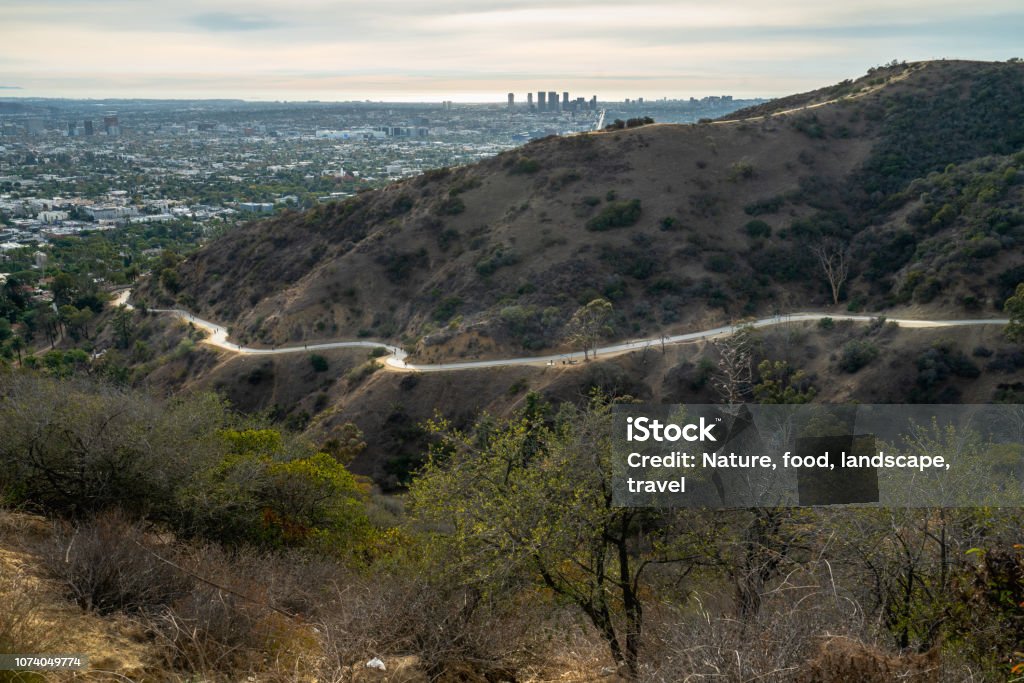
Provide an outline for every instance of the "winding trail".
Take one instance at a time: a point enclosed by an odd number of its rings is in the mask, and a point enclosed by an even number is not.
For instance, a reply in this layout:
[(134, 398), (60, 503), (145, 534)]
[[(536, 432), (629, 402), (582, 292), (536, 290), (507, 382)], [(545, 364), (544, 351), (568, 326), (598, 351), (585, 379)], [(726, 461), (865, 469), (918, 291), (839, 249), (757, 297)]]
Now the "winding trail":
[[(415, 364), (407, 362), (407, 353), (401, 348), (382, 342), (364, 340), (314, 343), (274, 348), (251, 348), (228, 341), (228, 330), (222, 326), (202, 319), (187, 311), (179, 309), (148, 309), (152, 312), (171, 314), (210, 333), (203, 342), (218, 348), (243, 355), (273, 355), (350, 348), (385, 348), (389, 354), (382, 359), (389, 370), (414, 372), (441, 372), (514, 366), (547, 366), (574, 365), (585, 359), (583, 351), (511, 358), (431, 364)], [(817, 321), (824, 317), (839, 321), (871, 322), (879, 315), (852, 315), (823, 312), (798, 312), (779, 315), (687, 333), (632, 340), (597, 348), (593, 354), (597, 357), (612, 356), (628, 352), (679, 344), (706, 341), (731, 335), (743, 327), (765, 328), (793, 322)], [(969, 327), (987, 325), (1007, 325), (1009, 319), (976, 319), (930, 320), (899, 318), (886, 318), (887, 322), (895, 323), (901, 327), (914, 328)], [(131, 290), (124, 290), (114, 301), (114, 305), (132, 306), (127, 302)]]

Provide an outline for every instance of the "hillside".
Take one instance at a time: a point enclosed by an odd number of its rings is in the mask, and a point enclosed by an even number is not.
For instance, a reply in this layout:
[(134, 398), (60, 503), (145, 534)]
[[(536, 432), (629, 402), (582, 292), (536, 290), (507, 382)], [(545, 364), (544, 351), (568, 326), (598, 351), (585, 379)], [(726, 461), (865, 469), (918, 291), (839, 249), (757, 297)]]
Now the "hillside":
[(804, 111), (749, 120), (696, 125), (658, 125), (539, 141), (472, 166), (434, 171), (343, 202), (250, 224), (219, 239), (143, 289), (137, 298), (153, 304), (174, 302), (227, 325), (243, 343), (272, 345), (306, 340), (366, 337), (402, 342), (420, 358), (484, 357), (506, 352), (558, 347), (564, 343), (566, 322), (577, 307), (600, 295), (612, 300), (616, 313), (613, 337), (686, 329), (763, 312), (832, 305), (830, 288), (809, 245), (831, 239), (850, 248), (851, 273), (839, 299), (854, 311), (923, 304), (933, 308), (993, 312), (1024, 261), (1016, 246), (1024, 235), (1020, 154), (1024, 139), (1024, 65), (1011, 63), (931, 62), (884, 68), (859, 82), (766, 104), (755, 116), (848, 93), (836, 101)]

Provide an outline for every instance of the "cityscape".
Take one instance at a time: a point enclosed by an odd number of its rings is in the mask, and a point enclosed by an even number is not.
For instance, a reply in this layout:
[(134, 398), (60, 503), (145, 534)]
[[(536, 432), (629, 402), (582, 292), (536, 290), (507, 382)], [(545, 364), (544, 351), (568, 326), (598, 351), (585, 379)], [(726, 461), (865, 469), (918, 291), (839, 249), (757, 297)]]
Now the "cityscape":
[(401, 103), (248, 102), (235, 100), (88, 100), (0, 99), (0, 254), (44, 247), (52, 238), (159, 222), (166, 231), (186, 224), (189, 230), (210, 233), (259, 215), (341, 199), (431, 169), (469, 164), (538, 138), (592, 131), (619, 119), (647, 116), (664, 123), (691, 123), (721, 116), (763, 100), (735, 100), (730, 96), (648, 101), (641, 97), (614, 103), (538, 90), (519, 99), (509, 92), (507, 104)]

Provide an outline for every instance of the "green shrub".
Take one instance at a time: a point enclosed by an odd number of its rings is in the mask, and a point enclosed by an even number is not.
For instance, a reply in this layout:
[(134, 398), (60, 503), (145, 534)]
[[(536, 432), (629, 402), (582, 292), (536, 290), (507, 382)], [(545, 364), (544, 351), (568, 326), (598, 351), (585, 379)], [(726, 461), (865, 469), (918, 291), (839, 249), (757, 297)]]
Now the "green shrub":
[(615, 228), (632, 226), (639, 220), (641, 213), (641, 203), (639, 199), (617, 201), (607, 206), (596, 216), (587, 222), (586, 228), (591, 231), (603, 231)]
[(466, 207), (464, 202), (459, 196), (451, 196), (438, 205), (437, 213), (441, 215), (457, 215), (463, 213)]
[(780, 196), (768, 198), (758, 200), (746, 206), (744, 210), (748, 215), (755, 216), (766, 214), (773, 214), (778, 212), (785, 203), (784, 197)]
[(755, 219), (746, 223), (745, 230), (750, 237), (755, 238), (766, 238), (770, 237), (772, 231), (771, 226), (764, 221), (759, 219)]
[(868, 364), (878, 356), (878, 348), (873, 344), (869, 342), (861, 340), (853, 340), (845, 344), (841, 352), (839, 363), (839, 367), (844, 371), (850, 373), (855, 373)]
[(670, 216), (666, 216), (661, 219), (659, 223), (660, 229), (663, 231), (676, 231), (682, 227), (678, 220), (674, 217)]
[(744, 161), (738, 161), (733, 163), (730, 167), (728, 175), (729, 180), (734, 182), (742, 180), (752, 179), (755, 175), (755, 171), (754, 167), (750, 162)]
[(519, 256), (513, 251), (502, 246), (498, 246), (491, 254), (480, 261), (476, 265), (476, 271), (482, 277), (488, 277), (502, 267), (513, 265), (519, 262)]
[(509, 173), (514, 175), (523, 174), (532, 174), (537, 172), (540, 168), (539, 162), (529, 157), (523, 156), (519, 156), (512, 164)]
[(723, 273), (728, 271), (732, 268), (733, 262), (732, 257), (728, 254), (721, 252), (716, 252), (708, 256), (705, 262), (705, 266), (709, 271), (717, 273)]
[(316, 354), (312, 354), (309, 358), (311, 366), (316, 373), (325, 372), (328, 370), (329, 366), (327, 359), (323, 356)]
[(432, 313), (432, 318), (439, 322), (447, 322), (456, 312), (463, 302), (460, 296), (449, 296), (442, 300), (434, 309)]
[(354, 368), (347, 373), (346, 379), (350, 387), (354, 387), (361, 383), (367, 378), (373, 374), (383, 366), (375, 360), (370, 360)]

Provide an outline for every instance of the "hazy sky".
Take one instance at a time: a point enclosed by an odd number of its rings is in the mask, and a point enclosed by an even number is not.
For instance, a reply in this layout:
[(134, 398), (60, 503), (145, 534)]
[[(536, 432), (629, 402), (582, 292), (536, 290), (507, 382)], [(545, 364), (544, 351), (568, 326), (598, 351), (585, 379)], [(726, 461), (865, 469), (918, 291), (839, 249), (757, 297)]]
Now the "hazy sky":
[(0, 5), (0, 96), (129, 97), (234, 97), (271, 100), (342, 99), (497, 101), (513, 90), (521, 101), (528, 90), (570, 90), (574, 97), (684, 97), (726, 93), (741, 96), (776, 96), (830, 84), (892, 59), (954, 58), (992, 60), (1024, 55), (1024, 2), (1017, 0), (683, 0), (423, 0), (164, 0), (1, 0)]

